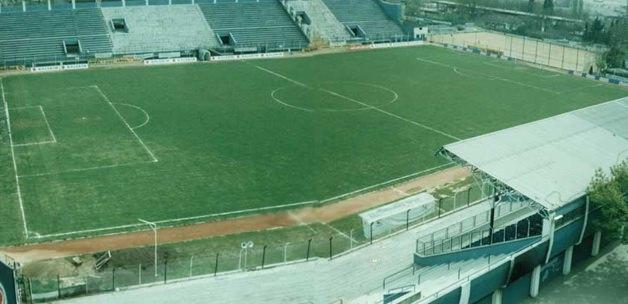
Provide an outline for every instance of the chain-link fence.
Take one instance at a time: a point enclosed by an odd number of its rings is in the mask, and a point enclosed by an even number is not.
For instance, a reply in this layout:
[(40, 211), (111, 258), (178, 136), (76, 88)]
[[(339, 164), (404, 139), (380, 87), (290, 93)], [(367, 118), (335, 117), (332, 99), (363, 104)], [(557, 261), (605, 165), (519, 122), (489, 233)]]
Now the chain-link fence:
[[(277, 242), (266, 244), (255, 244), (248, 242), (219, 251), (203, 252), (199, 254), (178, 254), (177, 249), (159, 250), (156, 266), (155, 264), (153, 247), (142, 248), (139, 256), (125, 256), (125, 252), (112, 253), (114, 258), (101, 269), (94, 269), (89, 273), (69, 277), (59, 276), (33, 276), (24, 278), (27, 298), (27, 302), (39, 302), (48, 300), (108, 292), (127, 287), (150, 284), (161, 284), (203, 276), (218, 276), (236, 272), (253, 271), (293, 263), (302, 263), (316, 259), (332, 259), (371, 244), (378, 239), (385, 238), (446, 215), (475, 203), (483, 201), (484, 197), (492, 193), (491, 187), (469, 187), (456, 190), (450, 195), (439, 198), (437, 210), (428, 215), (395, 228), (382, 235), (375, 237), (373, 241), (369, 236), (365, 236), (363, 227), (354, 225), (349, 228), (337, 228), (327, 224), (321, 224), (329, 229), (319, 233), (314, 237), (303, 239), (292, 239), (286, 242)], [(127, 261), (139, 261), (131, 264)]]

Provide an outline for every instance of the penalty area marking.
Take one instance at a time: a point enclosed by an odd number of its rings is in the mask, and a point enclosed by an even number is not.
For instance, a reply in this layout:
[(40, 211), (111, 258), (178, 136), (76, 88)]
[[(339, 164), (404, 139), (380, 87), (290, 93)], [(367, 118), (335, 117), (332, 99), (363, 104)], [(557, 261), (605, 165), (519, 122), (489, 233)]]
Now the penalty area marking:
[(108, 103), (121, 120), (131, 133), (143, 147), (151, 158), (153, 163), (154, 162), (158, 162), (158, 160), (153, 153), (147, 146), (125, 119), (118, 110), (115, 106), (99, 87), (98, 85), (92, 85), (94, 86), (89, 86), (98, 92), (104, 100), (104, 101)]
[(80, 172), (87, 171), (104, 169), (120, 167), (125, 167), (143, 164), (147, 164), (154, 163), (153, 161), (148, 161), (146, 162), (139, 162), (125, 163), (109, 165), (89, 167), (85, 168), (71, 169), (62, 171), (52, 172), (48, 172), (32, 174), (22, 175), (18, 176), (21, 178), (36, 177), (44, 176), (57, 175), (68, 173)]
[(39, 109), (42, 115), (44, 121), (47, 127), (49, 136), (52, 140), (28, 143), (18, 144), (14, 144), (15, 147), (32, 146), (34, 145), (53, 144), (57, 143), (57, 140), (53, 132), (45, 113), (42, 106), (38, 105), (39, 106), (31, 106), (12, 108), (14, 110), (24, 109), (37, 108)]
[[(406, 122), (414, 125), (431, 131), (442, 135), (454, 140), (459, 141), (462, 139), (439, 130), (417, 122), (400, 116), (371, 105), (365, 103), (330, 90), (324, 89), (319, 89), (334, 96), (356, 103), (366, 108), (371, 109)], [(309, 87), (302, 83), (270, 70), (262, 67), (256, 66), (259, 69), (276, 76), (304, 87)]]
[(16, 180), (16, 188), (23, 226), (24, 235), (27, 240), (28, 238), (28, 230), (27, 226), (26, 219), (20, 185), (20, 179), (18, 173), (17, 165), (15, 157), (15, 152), (12, 135), (11, 128), (10, 117), (8, 109), (8, 105), (5, 97), (5, 93), (3, 84), (3, 80), (4, 79), (0, 78), (0, 87), (3, 104), (4, 109), (6, 118), (7, 132), (8, 132), (10, 148), (13, 167), (15, 180)]
[(144, 122), (139, 125), (131, 127), (131, 129), (133, 129), (134, 130), (142, 127), (149, 123), (150, 119), (150, 117), (148, 113), (145, 110), (138, 106), (130, 104), (124, 103), (114, 103), (121, 105), (133, 108), (142, 112), (145, 117), (145, 118)]
[[(173, 224), (178, 222), (200, 220), (209, 218), (247, 213), (253, 213), (259, 211), (264, 211), (285, 208), (302, 206), (323, 204), (332, 201), (347, 197), (382, 186), (428, 173), (453, 164), (452, 162), (410, 174), (387, 181), (363, 188), (346, 193), (319, 201), (310, 201), (287, 204), (281, 205), (256, 208), (234, 211), (188, 217), (164, 220), (154, 221), (157, 224)], [(123, 229), (141, 227), (146, 225), (142, 223), (135, 224), (131, 224), (101, 228), (82, 230), (69, 232), (39, 235), (33, 238), (39, 239), (44, 238), (51, 238), (82, 234), (93, 233), (107, 231), (113, 231)]]

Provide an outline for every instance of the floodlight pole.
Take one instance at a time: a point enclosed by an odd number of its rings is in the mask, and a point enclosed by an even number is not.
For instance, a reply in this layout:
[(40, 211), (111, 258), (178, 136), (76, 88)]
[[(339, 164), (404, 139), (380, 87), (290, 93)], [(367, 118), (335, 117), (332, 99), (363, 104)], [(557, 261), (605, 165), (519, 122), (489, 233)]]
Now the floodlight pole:
[(148, 225), (153, 231), (154, 233), (154, 267), (155, 277), (159, 276), (158, 275), (157, 270), (157, 249), (158, 243), (157, 232), (158, 228), (156, 223), (147, 221), (142, 219), (137, 220), (141, 222)]

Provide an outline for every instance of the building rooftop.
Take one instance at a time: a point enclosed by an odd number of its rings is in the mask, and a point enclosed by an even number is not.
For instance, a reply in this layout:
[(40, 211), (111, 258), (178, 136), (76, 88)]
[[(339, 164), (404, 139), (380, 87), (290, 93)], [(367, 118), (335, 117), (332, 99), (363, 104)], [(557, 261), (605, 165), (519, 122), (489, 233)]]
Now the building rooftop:
[(570, 112), (443, 146), (443, 150), (451, 156), (482, 171), (500, 182), (543, 206), (547, 210), (552, 211), (584, 195), (596, 169), (600, 168), (606, 172), (613, 166), (628, 158), (628, 96), (620, 99)]

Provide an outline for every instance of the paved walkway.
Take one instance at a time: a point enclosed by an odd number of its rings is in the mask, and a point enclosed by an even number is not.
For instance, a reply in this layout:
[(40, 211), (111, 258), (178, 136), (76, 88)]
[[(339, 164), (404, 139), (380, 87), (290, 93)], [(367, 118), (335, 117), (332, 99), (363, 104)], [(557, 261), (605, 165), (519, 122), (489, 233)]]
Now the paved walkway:
[(58, 303), (190, 303), (325, 303), (333, 303), (341, 299), (346, 303), (354, 300), (363, 303), (372, 303), (356, 299), (382, 288), (382, 280), (387, 276), (412, 265), (416, 238), (456, 223), (476, 214), (486, 212), (490, 207), (489, 202), (482, 202), (437, 220), (413, 228), (408, 231), (378, 241), (371, 245), (331, 260), (321, 259), (309, 262), (283, 266), (265, 270), (239, 273), (215, 277), (209, 277), (149, 287), (144, 287), (87, 297), (59, 301)]

